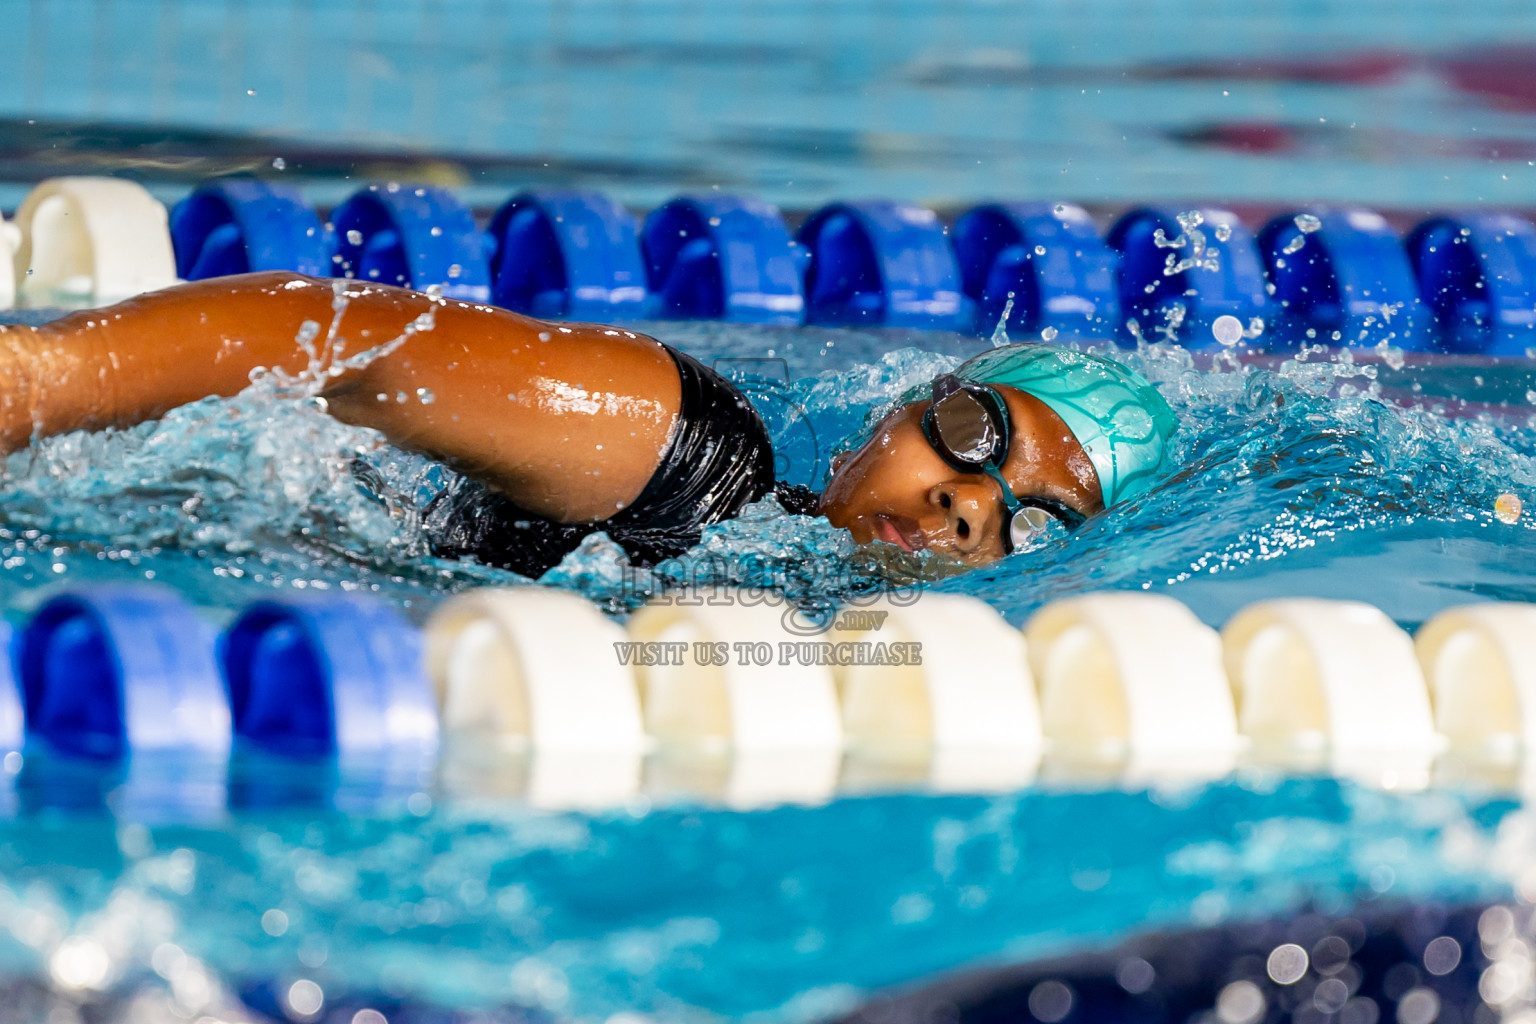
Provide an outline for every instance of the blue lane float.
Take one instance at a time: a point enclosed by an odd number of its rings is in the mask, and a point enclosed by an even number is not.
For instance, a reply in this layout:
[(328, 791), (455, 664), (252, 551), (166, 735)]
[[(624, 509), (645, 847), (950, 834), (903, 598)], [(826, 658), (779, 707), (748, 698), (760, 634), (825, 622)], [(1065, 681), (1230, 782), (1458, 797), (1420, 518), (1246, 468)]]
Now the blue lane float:
[(0, 659), (0, 755), (22, 749), (25, 735), (23, 706), (19, 684), (14, 671), (14, 633), (10, 624), (0, 620), (0, 644), (7, 656)]
[(251, 179), (223, 179), (203, 183), (173, 209), (169, 220), (178, 276), (188, 281), (249, 272), (284, 270), (327, 278), (332, 273), (334, 253), (331, 237), (298, 190)]
[(424, 754), (437, 750), (438, 724), (435, 696), (423, 672), (420, 633), (384, 604), (348, 595), (312, 595), (260, 601), (248, 606), (227, 629), (219, 646), (237, 736), (261, 749), (288, 756), (319, 757), (335, 755)]
[(646, 276), (634, 217), (625, 208), (598, 192), (550, 189), (522, 192), (498, 209), (486, 233), (493, 276), (493, 302), (505, 308), (537, 317), (600, 321), (639, 319), (646, 313)]
[(811, 253), (805, 281), (807, 321), (814, 324), (876, 326), (960, 330), (961, 299), (959, 266), (937, 215), (922, 206), (882, 200), (834, 203), (814, 213), (799, 230), (798, 241)]
[(802, 322), (805, 308), (796, 248), (777, 207), (751, 199), (728, 196), (678, 197), (652, 212), (644, 222), (641, 238), (652, 299), (651, 316), (672, 319), (715, 319), (741, 323), (792, 325)]
[(1072, 203), (991, 203), (969, 210), (958, 219), (951, 235), (969, 311), (966, 321), (976, 334), (990, 334), (997, 328), (1008, 310), (1006, 329), (1032, 334), (1047, 330), (1100, 338), (1113, 338), (1121, 324), (1120, 302), (1116, 287), (1117, 254), (1106, 245), (1088, 213)]
[(1536, 228), (1529, 220), (1502, 213), (1475, 213), (1433, 218), (1419, 225), (1404, 243), (1416, 275), (1424, 302), (1434, 316), (1438, 347), (1445, 351), (1507, 356), (1523, 356), (1536, 342)]
[(441, 188), (389, 184), (361, 189), (332, 212), (338, 258), (334, 275), (418, 289), (439, 288), (445, 297), (477, 302), (491, 300), (491, 277), (482, 237), (469, 210), (450, 192)]
[(212, 633), (180, 596), (153, 588), (99, 588), (59, 595), (42, 605), (21, 633), (16, 652), (28, 733), (64, 754), (105, 759), (123, 758), (131, 751), (221, 754), (230, 746), (230, 710), (216, 660)]
[[(1217, 207), (1183, 211), (1172, 207), (1150, 207), (1129, 211), (1109, 232), (1108, 243), (1121, 257), (1119, 296), (1122, 317), (1136, 322), (1136, 331), (1150, 340), (1175, 340), (1194, 350), (1220, 347), (1211, 326), (1222, 316), (1235, 317), (1252, 344), (1262, 344), (1252, 321), (1265, 319), (1269, 309), (1264, 266), (1252, 234), (1235, 214)], [(1128, 322), (1121, 329), (1122, 342), (1134, 345), (1135, 339)], [(1246, 335), (1235, 334), (1230, 345)]]
[(1427, 350), (1433, 345), (1418, 287), (1408, 256), (1393, 230), (1379, 214), (1364, 209), (1318, 207), (1277, 216), (1260, 232), (1259, 247), (1268, 272), (1282, 332), (1292, 344), (1311, 343), (1371, 347), (1383, 342), (1407, 350)]

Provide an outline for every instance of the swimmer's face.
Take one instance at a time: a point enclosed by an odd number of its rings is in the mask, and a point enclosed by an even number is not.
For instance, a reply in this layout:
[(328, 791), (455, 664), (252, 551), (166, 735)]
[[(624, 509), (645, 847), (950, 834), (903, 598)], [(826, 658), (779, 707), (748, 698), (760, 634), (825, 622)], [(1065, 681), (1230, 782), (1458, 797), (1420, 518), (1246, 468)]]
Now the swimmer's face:
[[(849, 530), (859, 544), (882, 540), (909, 550), (930, 549), (969, 565), (981, 565), (1004, 556), (1003, 534), (1008, 514), (998, 483), (984, 473), (963, 473), (946, 464), (925, 438), (920, 422), (930, 403), (926, 400), (901, 407), (884, 419), (865, 445), (834, 463), (834, 473), (822, 496), (819, 510), (835, 525)], [(1088, 516), (1103, 509), (1101, 491), (1090, 459), (1059, 417), (1037, 399), (1009, 386), (995, 388), (1006, 401), (1012, 426), (1012, 441), (1002, 472), (1019, 498), (1047, 498)]]

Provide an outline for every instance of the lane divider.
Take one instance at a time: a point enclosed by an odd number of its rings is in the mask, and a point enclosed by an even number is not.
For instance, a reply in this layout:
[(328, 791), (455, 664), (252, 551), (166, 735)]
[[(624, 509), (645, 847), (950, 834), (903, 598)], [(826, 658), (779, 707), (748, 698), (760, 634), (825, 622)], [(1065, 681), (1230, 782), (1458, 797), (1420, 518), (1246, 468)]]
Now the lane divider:
[(1259, 234), (1259, 245), (1280, 311), (1281, 332), (1303, 337), (1310, 343), (1370, 347), (1385, 341), (1409, 352), (1433, 348), (1420, 291), (1406, 252), (1388, 223), (1376, 212), (1357, 208), (1314, 207), (1272, 219)]
[(637, 319), (645, 312), (646, 280), (634, 217), (619, 204), (594, 191), (547, 189), (522, 192), (503, 205), (492, 218), (487, 234), (493, 278), (493, 301), (504, 307), (536, 317), (599, 321)]
[(1438, 321), (1442, 350), (1516, 356), (1525, 355), (1536, 332), (1536, 304), (1531, 301), (1536, 285), (1536, 225), (1519, 217), (1498, 213), (1478, 213), (1432, 218), (1415, 227), (1405, 242), (1424, 300)]
[(603, 616), (590, 601), (567, 591), (531, 588), (474, 590), (450, 599), (436, 611), (426, 626), (426, 662), (442, 711), (444, 730), (487, 733), (501, 742), (548, 751), (640, 751), (647, 745), (634, 673), (619, 653), (628, 636), (622, 627)]
[(744, 603), (734, 594), (730, 603), (712, 604), (706, 595), (693, 595), (648, 605), (630, 618), (629, 635), (638, 645), (636, 669), (648, 732), (660, 741), (696, 745), (703, 749), (747, 751), (839, 750), (843, 743), (843, 730), (832, 666), (782, 655), (781, 646), (807, 639), (785, 628), (784, 607), (768, 603)]
[(180, 596), (159, 588), (103, 587), (56, 596), (38, 609), (20, 635), (15, 657), (23, 695), (28, 733), (69, 755), (116, 760), (134, 751), (227, 751), (231, 742), (230, 710), (215, 657), (213, 635)]
[(0, 213), (0, 310), (8, 309), (15, 303), (16, 278), (14, 254), (21, 241), (20, 230)]
[(1023, 337), (1049, 330), (1095, 338), (1114, 338), (1123, 325), (1122, 308), (1116, 282), (1119, 270), (1119, 256), (1106, 244), (1088, 213), (1074, 203), (1018, 203), (984, 204), (965, 213), (956, 222), (951, 234), (967, 306), (964, 323), (973, 333), (990, 335), (1006, 315), (1006, 329)]
[(474, 302), (491, 301), (491, 275), (481, 234), (470, 211), (448, 190), (434, 186), (373, 185), (356, 192), (332, 212), (336, 244), (336, 275), (424, 290), (430, 287), (440, 288), (445, 297)]
[[(1169, 334), (1191, 349), (1212, 349), (1236, 341), (1229, 333), (1212, 330), (1220, 317), (1234, 317), (1242, 330), (1250, 330), (1253, 319), (1267, 321), (1273, 313), (1267, 292), (1265, 270), (1253, 235), (1235, 214), (1220, 208), (1179, 209), (1172, 206), (1133, 210), (1121, 217), (1108, 233), (1108, 244), (1120, 257), (1120, 301), (1123, 318), (1136, 320), (1138, 333), (1151, 340), (1165, 340)], [(1123, 336), (1134, 343), (1135, 338), (1126, 332)]]
[[(0, 659), (0, 758), (23, 749), (25, 738), (25, 723), (21, 693), (12, 658)], [(14, 650), (14, 632), (10, 624), (0, 621), (0, 647), (7, 651)]]
[[(903, 664), (851, 664), (834, 668), (847, 742), (851, 748), (900, 747), (1013, 750), (1038, 755), (1043, 739), (1040, 710), (1023, 636), (982, 601), (965, 595), (923, 594), (911, 603), (884, 598), (858, 608), (859, 627), (833, 631), (828, 642), (836, 644), (885, 644), (888, 656), (903, 659)], [(860, 650), (844, 648), (849, 661)], [(905, 650), (892, 650), (891, 644), (906, 644)]]
[(1415, 640), (1377, 609), (1358, 602), (1292, 599), (1261, 602), (1243, 609), (1217, 634), (1171, 596), (1138, 592), (1093, 593), (1047, 605), (1017, 630), (977, 598), (941, 593), (892, 595), (842, 611), (829, 631), (753, 592), (678, 593), (656, 600), (619, 626), (578, 594), (533, 586), (472, 591), (448, 600), (419, 631), (382, 603), (343, 592), (286, 595), (254, 602), (217, 635), (178, 595), (155, 587), (101, 587), (56, 594), (14, 633), (12, 673), (0, 672), (0, 752), (39, 745), (58, 757), (112, 763), (175, 755), (206, 765), (227, 761), (234, 743), (286, 760), (395, 765), (407, 775), (437, 759), (440, 730), (459, 736), (439, 770), (473, 774), (475, 742), (525, 753), (525, 768), (506, 785), (543, 806), (611, 806), (641, 793), (703, 792), (738, 806), (829, 800), (836, 792), (896, 786), (969, 791), (1009, 790), (1030, 782), (1043, 758), (1052, 778), (1128, 784), (1219, 776), (1240, 762), (1335, 772), (1396, 786), (1427, 784), (1433, 758), (1448, 749), (1476, 764), (1515, 764), (1536, 743), (1536, 605), (1488, 603), (1449, 609), (1424, 624)]
[(1167, 596), (1136, 592), (1096, 594), (1055, 602), (1035, 614), (1023, 628), (1030, 661), (1039, 687), (1045, 737), (1058, 745), (1108, 757), (1171, 752), (1233, 752), (1239, 744), (1233, 699), (1222, 669), (1220, 642), (1214, 630), (1200, 622), (1183, 604)]
[(983, 602), (963, 595), (929, 593), (865, 603), (827, 632), (750, 593), (673, 594), (640, 610), (624, 629), (575, 593), (532, 586), (471, 591), (446, 601), (420, 632), (383, 603), (349, 594), (292, 595), (254, 602), (217, 637), (176, 594), (154, 587), (100, 587), (62, 593), (43, 603), (15, 636), (13, 661), (30, 734), (83, 754), (116, 757), (131, 748), (225, 748), (232, 733), (274, 751), (306, 755), (351, 750), (437, 746), (439, 729), (483, 732), (501, 742), (547, 750), (646, 749), (654, 739), (715, 750), (846, 748), (985, 747), (1036, 750), (1044, 743), (1125, 751), (1229, 749), (1243, 736), (1268, 746), (1425, 751), (1445, 746), (1509, 750), (1536, 737), (1536, 604), (1487, 603), (1449, 609), (1423, 625), (1416, 642), (1377, 608), (1358, 602), (1294, 598), (1261, 602), (1239, 611), (1218, 635), (1171, 596), (1138, 592), (1097, 593), (1050, 603), (1017, 630)]
[(328, 232), (297, 190), (252, 179), (218, 179), (200, 185), (171, 211), (169, 227), (176, 255), (177, 275), (188, 281), (257, 271), (290, 270), (313, 276), (331, 276), (337, 260), (333, 234)]
[(1252, 604), (1233, 617), (1222, 630), (1225, 661), (1244, 735), (1281, 753), (1325, 749), (1350, 752), (1434, 752), (1444, 743), (1435, 729), (1429, 695), (1410, 636), (1375, 607), (1358, 602), (1309, 599), (1283, 599)]
[(813, 214), (802, 226), (796, 238), (810, 253), (805, 282), (807, 323), (959, 330), (961, 313), (960, 270), (941, 221), (933, 211), (918, 205), (881, 200), (832, 203)]
[(719, 195), (678, 197), (648, 214), (641, 235), (651, 299), (648, 315), (660, 319), (710, 319), (746, 323), (793, 325), (804, 321), (805, 304), (799, 263), (809, 256), (791, 238), (777, 207), (754, 200)]
[(439, 726), (437, 703), (423, 671), (422, 636), (392, 608), (380, 602), (342, 595), (290, 596), (259, 601), (247, 607), (223, 633), (219, 649), (236, 736), (275, 753), (310, 757), (338, 754), (431, 752), (437, 749)]
[(1454, 747), (1500, 760), (1514, 760), (1523, 749), (1536, 749), (1536, 604), (1488, 603), (1449, 609), (1434, 616), (1415, 633), (1416, 652), (1434, 705), (1436, 728), (1447, 737)]
[(139, 185), (118, 179), (74, 177), (40, 183), (16, 213), (17, 257), (9, 276), (23, 305), (104, 303), (185, 279), (249, 270), (282, 269), (410, 285), (539, 316), (604, 321), (671, 318), (955, 329), (990, 335), (1003, 319), (1019, 338), (1068, 334), (1136, 343), (1135, 334), (1199, 349), (1236, 345), (1283, 351), (1304, 343), (1521, 356), (1536, 342), (1536, 224), (1506, 213), (1431, 217), (1401, 241), (1382, 216), (1366, 209), (1319, 207), (1286, 211), (1254, 235), (1230, 210), (1160, 206), (1129, 211), (1104, 235), (1080, 207), (1063, 202), (985, 204), (963, 213), (950, 230), (927, 207), (885, 200), (834, 202), (812, 213), (792, 240), (778, 209), (749, 198), (717, 194), (679, 197), (650, 212), (642, 229), (627, 209), (597, 191), (536, 189), (513, 196), (480, 232), (468, 210), (442, 187), (392, 184), (366, 186), (336, 209), (326, 226), (292, 189), (253, 180), (222, 179), (204, 183), (179, 205), (169, 227), (162, 207)]
[(24, 199), (14, 217), (21, 239), (13, 262), (17, 299), (25, 305), (41, 306), (88, 301), (105, 304), (176, 283), (176, 265), (165, 208), (137, 183), (108, 177), (60, 177), (41, 182)]

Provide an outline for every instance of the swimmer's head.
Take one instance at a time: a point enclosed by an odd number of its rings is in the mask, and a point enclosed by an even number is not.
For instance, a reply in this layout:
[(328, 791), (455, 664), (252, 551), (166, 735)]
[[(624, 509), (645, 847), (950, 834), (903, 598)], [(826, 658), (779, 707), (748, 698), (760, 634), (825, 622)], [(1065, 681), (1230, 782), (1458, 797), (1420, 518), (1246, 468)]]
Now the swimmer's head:
[[(996, 467), (998, 473), (956, 467), (956, 458), (941, 452), (932, 418), (923, 425), (934, 397), (931, 385), (908, 394), (857, 449), (837, 460), (819, 509), (833, 523), (849, 530), (860, 544), (880, 539), (910, 550), (929, 548), (974, 566), (992, 561), (1008, 553), (1010, 523), (1021, 502), (1064, 518), (1085, 517), (1146, 490), (1155, 478), (1177, 419), (1149, 382), (1113, 360), (1052, 346), (1030, 344), (1001, 347), (973, 358), (954, 372), (961, 381), (982, 384), (1002, 405), (990, 418), (1008, 433), (1009, 442)], [(951, 380), (946, 389), (964, 386)]]

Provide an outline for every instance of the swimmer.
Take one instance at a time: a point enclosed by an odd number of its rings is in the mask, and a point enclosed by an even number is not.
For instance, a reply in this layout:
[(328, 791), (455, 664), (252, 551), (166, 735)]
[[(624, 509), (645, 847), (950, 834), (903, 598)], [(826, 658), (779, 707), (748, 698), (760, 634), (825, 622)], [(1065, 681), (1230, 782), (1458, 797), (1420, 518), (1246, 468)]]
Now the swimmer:
[(188, 283), (37, 326), (0, 326), (0, 448), (9, 453), (54, 433), (127, 427), (208, 396), (232, 396), (247, 387), (256, 368), (317, 374), (326, 411), (345, 423), (378, 430), (393, 445), (437, 459), (462, 474), (426, 508), (423, 520), (437, 554), (470, 557), (536, 578), (600, 529), (643, 565), (680, 553), (697, 541), (702, 530), (776, 490), (788, 511), (822, 514), (862, 544), (877, 540), (978, 566), (1004, 556), (1056, 519), (1070, 526), (1151, 486), (1175, 419), (1152, 385), (1114, 361), (1039, 344), (992, 349), (904, 398), (853, 451), (838, 456), (823, 495), (776, 484), (768, 430), (744, 397), (721, 375), (653, 338), (612, 326), (543, 322), (504, 310), (381, 285), (268, 272)]

